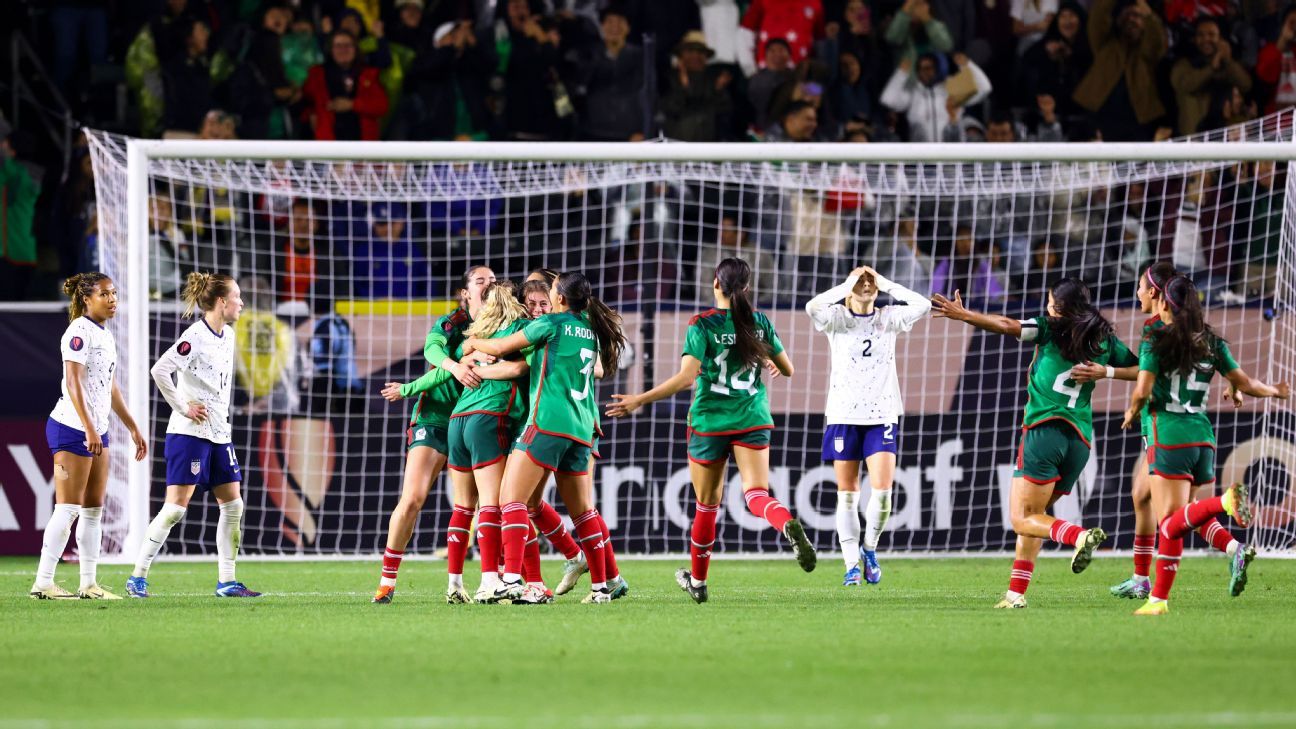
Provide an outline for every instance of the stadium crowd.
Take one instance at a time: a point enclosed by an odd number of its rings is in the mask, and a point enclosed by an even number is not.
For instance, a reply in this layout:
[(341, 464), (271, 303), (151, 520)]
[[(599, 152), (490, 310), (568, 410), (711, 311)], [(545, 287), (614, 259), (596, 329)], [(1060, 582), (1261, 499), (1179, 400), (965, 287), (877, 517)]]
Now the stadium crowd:
[[(82, 0), (34, 2), (28, 24), (56, 82), (75, 106), (90, 68), (119, 63), (131, 101), (128, 134), (165, 137), (389, 140), (635, 140), (660, 137), (686, 141), (1149, 141), (1234, 125), (1296, 104), (1296, 11), (1271, 1), (1177, 0), (1150, 4), (1145, 0), (826, 0), (305, 0), (300, 3), (202, 0), (107, 4)], [(872, 260), (885, 272), (913, 271), (923, 291), (962, 282), (992, 299), (1028, 293), (1060, 271), (1104, 271), (1104, 281), (1128, 283), (1143, 263), (1195, 239), (1183, 255), (1225, 304), (1267, 297), (1278, 248), (1285, 170), (1270, 165), (1241, 165), (1229, 170), (1093, 193), (1058, 214), (1039, 200), (978, 200), (979, 210), (902, 207), (823, 226), (843, 201), (793, 195), (779, 201), (777, 222), (762, 220), (769, 205), (666, 184), (611, 207), (629, 211), (604, 237), (607, 270), (651, 259), (663, 267), (661, 299), (682, 298), (672, 260), (692, 269), (693, 253), (666, 239), (667, 218), (700, 226), (702, 246), (741, 245), (751, 249), (759, 280), (826, 268), (801, 258)], [(498, 200), (457, 230), (435, 230), (438, 213), (399, 204), (345, 214), (282, 200), (277, 211), (251, 211), (225, 191), (159, 190), (154, 207), (155, 295), (170, 296), (220, 230), (253, 231), (251, 216), (268, 214), (269, 227), (212, 249), (268, 273), (289, 291), (304, 285), (284, 272), (305, 265), (306, 236), (292, 221), (307, 215), (331, 221), (330, 244), (348, 248), (320, 259), (391, 258), (415, 266), (369, 285), (363, 271), (353, 277), (365, 296), (426, 296), (455, 272), (441, 269), (448, 252), (424, 250), (432, 239), (485, 237), (489, 246), (536, 251), (535, 228), (515, 221), (563, 214), (515, 200)], [(6, 207), (3, 297), (46, 297), (50, 280), (97, 266), (93, 172), (83, 143), (62, 175), (23, 170), (22, 131), (5, 143), (5, 194), (24, 198)], [(393, 281), (426, 269), (433, 275), (428, 288), (392, 289)]]

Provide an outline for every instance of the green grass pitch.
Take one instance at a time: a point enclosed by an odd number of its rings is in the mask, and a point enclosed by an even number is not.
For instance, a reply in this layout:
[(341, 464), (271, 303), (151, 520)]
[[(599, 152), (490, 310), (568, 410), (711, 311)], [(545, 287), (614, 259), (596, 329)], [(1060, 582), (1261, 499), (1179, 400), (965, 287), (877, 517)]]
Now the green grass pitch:
[[(1167, 618), (1135, 618), (1135, 603), (1111, 598), (1106, 589), (1127, 575), (1128, 557), (1100, 557), (1085, 575), (1071, 575), (1065, 559), (1042, 559), (1024, 611), (991, 610), (1006, 583), (1011, 559), (885, 560), (883, 585), (843, 589), (838, 564), (828, 558), (809, 576), (788, 560), (715, 562), (710, 603), (696, 606), (673, 584), (674, 561), (624, 561), (632, 595), (608, 606), (577, 605), (589, 583), (551, 607), (449, 606), (443, 602), (443, 562), (406, 562), (394, 605), (369, 605), (379, 565), (360, 562), (243, 563), (239, 577), (269, 595), (255, 601), (212, 598), (214, 563), (160, 563), (151, 574), (152, 600), (47, 602), (26, 598), (36, 559), (0, 559), (0, 727), (89, 726), (241, 726), (515, 728), (788, 727), (1101, 727), (1296, 726), (1296, 561), (1258, 559), (1243, 597), (1227, 597), (1224, 559), (1186, 559)], [(128, 567), (100, 567), (101, 582), (121, 594)], [(76, 565), (61, 565), (59, 579), (74, 588)], [(558, 564), (545, 563), (552, 584)]]

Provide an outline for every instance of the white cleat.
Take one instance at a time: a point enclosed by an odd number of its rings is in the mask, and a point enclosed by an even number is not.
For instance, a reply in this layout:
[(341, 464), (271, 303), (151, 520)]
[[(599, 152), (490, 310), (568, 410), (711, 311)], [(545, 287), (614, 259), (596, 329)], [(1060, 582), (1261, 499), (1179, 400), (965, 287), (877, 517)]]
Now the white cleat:
[(592, 590), (585, 598), (581, 600), (581, 604), (596, 604), (609, 603), (613, 600), (610, 589), (605, 588), (600, 590), (598, 589)]
[(51, 585), (43, 586), (33, 585), (29, 593), (30, 599), (51, 600), (63, 600), (76, 599), (77, 595), (69, 591), (54, 583), (49, 584)]
[(583, 552), (574, 558), (565, 561), (563, 567), (563, 576), (554, 590), (555, 595), (563, 595), (574, 589), (581, 576), (590, 571)]
[(474, 602), (474, 598), (468, 594), (466, 590), (462, 587), (456, 587), (454, 588), (448, 588), (446, 592), (446, 600), (448, 604), (470, 604)]
[(108, 591), (96, 584), (78, 591), (76, 596), (81, 599), (114, 600), (120, 600), (124, 598)]

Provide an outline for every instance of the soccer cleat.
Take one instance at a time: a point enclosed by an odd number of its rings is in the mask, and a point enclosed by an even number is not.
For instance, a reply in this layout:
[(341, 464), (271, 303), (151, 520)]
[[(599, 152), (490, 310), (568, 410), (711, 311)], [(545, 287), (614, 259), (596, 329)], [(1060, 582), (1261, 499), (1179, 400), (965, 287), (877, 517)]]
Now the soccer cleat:
[(475, 601), (462, 586), (458, 587), (447, 588), (445, 595), (447, 604), (471, 604)]
[(519, 601), (525, 590), (525, 586), (521, 581), (513, 582), (506, 582), (502, 581), (497, 583), (485, 601), (486, 604), (510, 604)]
[(1146, 599), (1150, 593), (1150, 581), (1146, 578), (1134, 577), (1132, 576), (1123, 582), (1110, 588), (1111, 595), (1118, 598), (1135, 599)]
[(1071, 565), (1072, 572), (1078, 574), (1084, 571), (1089, 565), (1092, 560), (1094, 551), (1107, 537), (1106, 533), (1100, 528), (1095, 527), (1084, 532), (1077, 542)]
[(132, 576), (127, 578), (126, 586), (126, 590), (128, 597), (135, 598), (147, 598), (151, 597), (148, 591), (147, 579), (143, 577), (136, 577)]
[(1249, 489), (1244, 483), (1234, 483), (1225, 493), (1222, 499), (1222, 504), (1227, 514), (1231, 516), (1238, 525), (1244, 528), (1250, 527), (1254, 517), (1249, 500)]
[(619, 576), (609, 583), (612, 599), (617, 600), (629, 594), (630, 588), (627, 581), (623, 577)]
[(613, 599), (611, 595), (611, 591), (607, 587), (600, 589), (593, 589), (586, 597), (581, 600), (581, 604), (595, 604), (610, 603)]
[(261, 596), (262, 593), (250, 590), (243, 583), (236, 581), (229, 582), (218, 582), (215, 591), (215, 595), (219, 597), (246, 598), (253, 598)]
[(69, 591), (54, 583), (44, 587), (33, 585), (29, 593), (29, 597), (33, 599), (48, 600), (55, 600), (76, 599), (77, 595)]
[(519, 605), (535, 605), (552, 603), (554, 600), (552, 593), (542, 586), (528, 584), (523, 591), (520, 597), (513, 600), (512, 604)]
[(581, 576), (589, 571), (587, 562), (583, 553), (579, 553), (576, 557), (565, 561), (563, 567), (563, 576), (554, 591), (555, 595), (563, 595), (571, 591), (577, 584)]
[(882, 571), (877, 560), (875, 551), (868, 551), (861, 548), (861, 556), (863, 559), (863, 570), (865, 581), (869, 584), (876, 584), (880, 583), (882, 576)]
[(1249, 565), (1254, 559), (1256, 555), (1256, 549), (1250, 545), (1239, 545), (1239, 546), (1230, 562), (1230, 572), (1229, 593), (1231, 597), (1237, 597), (1244, 591), (1247, 581), (1247, 572)]
[(1019, 595), (1012, 597), (1005, 593), (1001, 600), (993, 607), (997, 609), (1023, 609), (1028, 607), (1027, 602), (1024, 595)]
[(481, 584), (473, 596), (471, 601), (477, 604), (488, 604), (492, 603), (492, 598), (495, 588), (499, 583), (497, 582), (493, 584)]
[(691, 574), (685, 569), (681, 568), (676, 572), (675, 576), (677, 584), (698, 604), (707, 602), (708, 598), (708, 590), (705, 584), (695, 586), (692, 581)]
[(1143, 616), (1156, 616), (1165, 615), (1169, 613), (1168, 601), (1156, 601), (1150, 600), (1134, 612), (1134, 615)]
[(787, 522), (783, 530), (784, 535), (792, 545), (795, 557), (802, 569), (806, 572), (812, 572), (815, 568), (817, 561), (817, 556), (813, 547), (807, 539), (804, 528), (798, 520), (792, 519)]
[(121, 600), (123, 598), (102, 588), (96, 584), (84, 589), (78, 590), (77, 597), (81, 599), (112, 600)]
[(846, 570), (843, 582), (843, 586), (858, 586), (862, 585), (863, 577), (861, 568), (858, 564)]
[(393, 600), (395, 592), (395, 586), (380, 585), (371, 600), (372, 604), (390, 604)]

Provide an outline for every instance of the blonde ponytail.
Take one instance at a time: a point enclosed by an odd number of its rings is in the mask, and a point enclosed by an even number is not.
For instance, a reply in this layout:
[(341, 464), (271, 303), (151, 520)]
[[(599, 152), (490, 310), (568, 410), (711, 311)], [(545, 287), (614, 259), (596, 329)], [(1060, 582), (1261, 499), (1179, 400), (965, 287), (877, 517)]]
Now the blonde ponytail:
[(515, 295), (516, 287), (511, 281), (497, 281), (489, 286), (486, 291), (484, 304), (477, 317), (465, 333), (471, 337), (488, 337), (507, 327), (517, 320), (525, 318), (527, 314), (526, 307), (519, 302)]
[(192, 272), (187, 275), (186, 283), (181, 295), (181, 299), (186, 305), (182, 314), (183, 318), (192, 318), (197, 310), (204, 313), (213, 309), (217, 300), (229, 294), (231, 285), (234, 281), (233, 277), (226, 274), (216, 274), (201, 272)]

